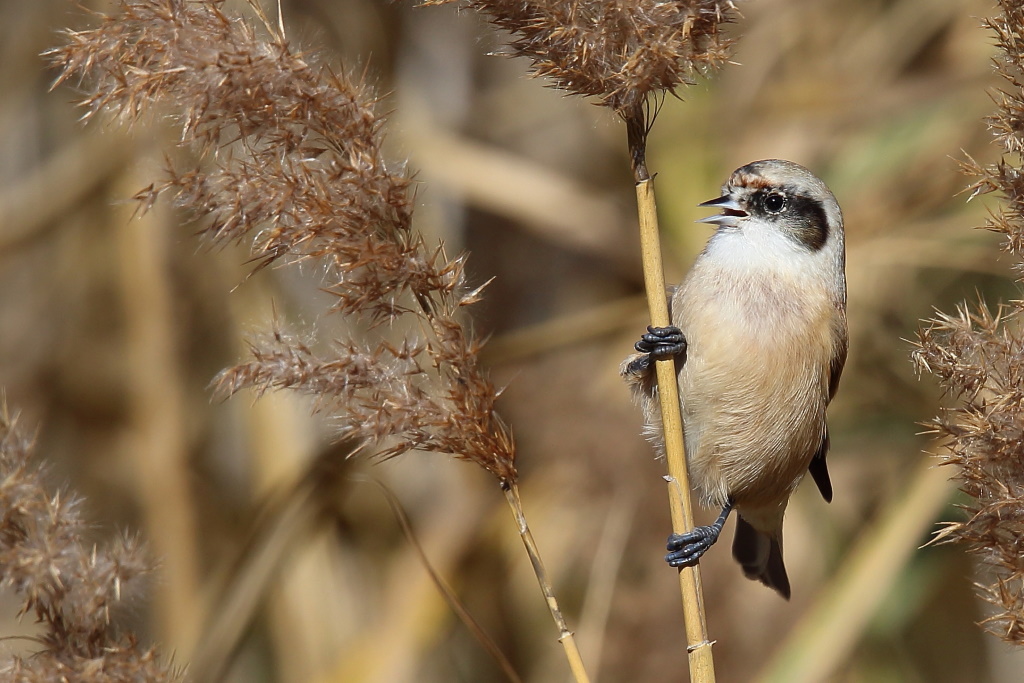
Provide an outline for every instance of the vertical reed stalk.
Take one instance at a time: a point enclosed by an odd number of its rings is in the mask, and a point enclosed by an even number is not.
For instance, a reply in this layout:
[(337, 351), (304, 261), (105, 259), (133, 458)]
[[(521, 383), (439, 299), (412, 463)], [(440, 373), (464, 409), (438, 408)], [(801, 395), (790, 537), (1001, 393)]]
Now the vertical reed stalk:
[[(132, 402), (130, 442), (135, 450), (146, 455), (135, 460), (139, 489), (145, 493), (138, 500), (155, 556), (160, 558), (166, 578), (155, 584), (155, 609), (160, 643), (187, 658), (199, 638), (198, 630), (205, 613), (198, 546), (199, 526), (190, 484), (189, 447), (186, 437), (186, 402), (176, 332), (175, 295), (170, 268), (171, 223), (164, 212), (151, 212), (130, 223), (131, 206), (125, 206), (123, 224), (118, 234), (128, 350), (126, 360), (130, 368)], [(127, 186), (137, 188), (138, 177), (130, 173), (122, 182)]]
[(503, 486), (506, 499), (516, 521), (516, 524), (552, 617), (559, 632), (559, 641), (562, 645), (574, 679), (578, 683), (590, 683), (572, 631), (569, 628), (559, 606), (533, 535), (527, 523), (523, 510), (517, 483), (513, 482)]
[[(665, 327), (671, 324), (662, 261), (654, 186), (646, 165), (646, 140), (649, 127), (643, 106), (637, 106), (625, 117), (630, 155), (636, 187), (642, 260), (651, 324), (657, 327)], [(656, 361), (657, 384), (663, 423), (668, 474), (667, 479), (672, 526), (675, 533), (685, 533), (693, 528), (692, 504), (690, 499), (684, 435), (674, 359)], [(698, 683), (712, 683), (716, 680), (710, 642), (708, 638), (699, 566), (679, 568), (679, 578), (683, 607), (691, 681)]]

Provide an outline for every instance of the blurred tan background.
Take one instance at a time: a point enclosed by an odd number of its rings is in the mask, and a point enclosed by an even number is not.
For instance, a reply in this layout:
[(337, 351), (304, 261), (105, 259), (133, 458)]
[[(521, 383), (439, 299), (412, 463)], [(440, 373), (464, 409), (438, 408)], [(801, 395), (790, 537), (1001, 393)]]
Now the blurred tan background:
[[(792, 603), (743, 578), (723, 543), (702, 564), (719, 681), (1019, 681), (1024, 659), (976, 628), (986, 611), (971, 592), (976, 566), (955, 546), (919, 549), (940, 520), (957, 518), (955, 493), (922, 453), (934, 445), (917, 432), (941, 405), (932, 381), (915, 379), (908, 358), (918, 320), (980, 292), (990, 301), (1020, 296), (996, 236), (980, 230), (985, 202), (966, 203), (957, 159), (995, 160), (983, 119), (992, 106), (991, 41), (978, 20), (994, 9), (979, 0), (762, 0), (742, 4), (733, 64), (665, 102), (650, 142), (671, 282), (679, 280), (711, 231), (693, 222), (733, 168), (758, 158), (783, 157), (807, 165), (828, 182), (846, 213), (851, 354), (831, 416), (835, 502), (827, 507), (810, 484), (800, 487), (785, 528)], [(39, 428), (39, 456), (49, 463), (52, 482), (80, 492), (100, 540), (126, 528), (144, 537), (161, 566), (147, 588), (118, 618), (184, 665), (208, 635), (209, 616), (219, 612), (264, 496), (287, 487), (316, 453), (330, 447), (331, 421), (292, 396), (215, 400), (206, 386), (218, 371), (245, 356), (244, 337), (277, 316), (290, 328), (331, 336), (345, 321), (321, 320), (316, 268), (269, 270), (249, 279), (245, 247), (210, 250), (167, 205), (134, 220), (130, 196), (158, 178), (173, 134), (156, 123), (127, 132), (113, 122), (78, 124), (72, 87), (47, 92), (55, 75), (39, 56), (65, 27), (85, 28), (88, 20), (65, 0), (0, 0), (0, 385), (26, 425)], [(517, 443), (526, 510), (593, 678), (608, 681), (686, 681), (686, 657), (677, 581), (661, 559), (669, 525), (662, 468), (639, 436), (640, 418), (616, 372), (646, 322), (623, 126), (607, 112), (526, 77), (525, 62), (496, 57), (501, 42), (473, 13), (367, 0), (295, 0), (282, 4), (290, 39), (326, 63), (367, 74), (383, 94), (393, 157), (408, 162), (419, 182), (416, 224), (432, 238), (471, 252), (468, 271), (476, 283), (495, 277), (477, 311), (476, 329), (494, 337), (487, 351)], [(394, 489), (431, 561), (528, 682), (564, 681), (569, 677), (552, 626), (500, 492), (481, 470), (446, 457), (413, 454), (379, 465), (355, 462), (329, 516), (269, 553), (266, 586), (248, 598), (256, 610), (229, 673), (233, 681), (499, 681), (501, 673), (442, 600), (371, 476)], [(0, 596), (0, 635), (31, 633), (11, 596)], [(4, 641), (0, 650), (22, 652), (23, 641)], [(109, 11), (111, 3), (85, 0), (85, 7)]]

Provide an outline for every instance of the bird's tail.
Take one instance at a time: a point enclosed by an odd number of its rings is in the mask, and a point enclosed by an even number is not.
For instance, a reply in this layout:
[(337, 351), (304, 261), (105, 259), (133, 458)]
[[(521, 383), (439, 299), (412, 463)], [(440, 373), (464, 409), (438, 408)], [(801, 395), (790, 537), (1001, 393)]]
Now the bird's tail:
[(783, 561), (781, 528), (777, 535), (771, 536), (757, 530), (741, 516), (738, 516), (733, 546), (733, 555), (742, 567), (747, 578), (754, 579), (775, 590), (788, 600), (791, 594), (790, 584)]

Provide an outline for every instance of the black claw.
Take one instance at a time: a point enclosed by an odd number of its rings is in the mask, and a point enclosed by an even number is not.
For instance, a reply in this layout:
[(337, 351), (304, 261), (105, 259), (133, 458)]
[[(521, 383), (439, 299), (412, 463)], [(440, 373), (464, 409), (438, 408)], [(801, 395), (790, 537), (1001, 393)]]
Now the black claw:
[(669, 552), (665, 557), (668, 564), (673, 567), (695, 566), (702, 556), (718, 539), (725, 523), (733, 507), (731, 498), (723, 507), (719, 516), (713, 524), (705, 526), (698, 526), (683, 534), (670, 534), (666, 546)]
[(687, 341), (679, 328), (674, 326), (662, 327), (647, 326), (647, 331), (635, 345), (634, 347), (638, 352), (648, 354), (653, 360), (663, 360), (684, 355), (687, 348)]
[(679, 567), (696, 565), (702, 556), (717, 540), (720, 534), (721, 528), (710, 525), (697, 527), (684, 534), (672, 534), (668, 539), (666, 548), (670, 551), (665, 557), (666, 561), (670, 566)]

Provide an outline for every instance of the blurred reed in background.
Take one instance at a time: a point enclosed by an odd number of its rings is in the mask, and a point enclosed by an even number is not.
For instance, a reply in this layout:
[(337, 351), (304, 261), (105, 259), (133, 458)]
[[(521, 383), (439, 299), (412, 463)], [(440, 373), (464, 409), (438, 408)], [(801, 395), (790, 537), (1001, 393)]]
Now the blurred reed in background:
[[(1019, 550), (1024, 531), (1024, 366), (1021, 359), (1024, 342), (1018, 319), (1024, 303), (1019, 299), (991, 307), (983, 300), (959, 305), (955, 314), (938, 313), (919, 334), (914, 359), (920, 371), (934, 374), (956, 405), (943, 411), (930, 425), (943, 441), (943, 461), (956, 467), (954, 476), (969, 499), (963, 506), (969, 517), (964, 521), (949, 521), (936, 540), (961, 542), (978, 557), (982, 568), (977, 584), (981, 595), (995, 610), (983, 623), (986, 629), (1010, 644), (1024, 645), (1024, 557)], [(1002, 0), (999, 14), (984, 22), (995, 38), (999, 52), (995, 60), (997, 72), (1006, 81), (994, 97), (998, 109), (985, 119), (1002, 156), (994, 163), (980, 164), (969, 158), (964, 164), (965, 172), (975, 178), (971, 198), (997, 192), (1003, 201), (984, 222), (984, 228), (1004, 236), (1003, 249), (1013, 257), (1019, 274), (1024, 243), (1024, 181), (1022, 177), (1024, 143), (1020, 123), (1024, 114), (1024, 47), (1019, 39), (1024, 28), (1024, 1)]]
[[(385, 497), (362, 476), (386, 481), (406, 510), (420, 547), (525, 681), (563, 680), (564, 667), (503, 503), (482, 471), (409, 455), (374, 466), (356, 460), (338, 471), (310, 465), (329, 461), (333, 426), (309, 417), (310, 404), (286, 395), (213, 402), (207, 386), (220, 370), (245, 359), (251, 330), (316, 324), (317, 338), (346, 338), (362, 330), (316, 313), (338, 299), (320, 290), (322, 267), (252, 269), (247, 247), (201, 248), (193, 234), (204, 228), (160, 202), (138, 219), (129, 199), (157, 178), (176, 139), (159, 120), (127, 132), (114, 125), (81, 127), (68, 85), (47, 94), (56, 75), (41, 57), (63, 27), (86, 28), (92, 20), (62, 0), (0, 3), (0, 382), (24, 426), (40, 426), (36, 454), (48, 463), (47, 481), (80, 491), (87, 538), (103, 539), (119, 527), (137, 530), (157, 562), (156, 576), (120, 623), (182, 664), (194, 660), (196, 642), (209, 642), (211, 612), (245, 625), (227, 671), (231, 681), (503, 681), (502, 672), (443, 601)], [(800, 490), (788, 515), (787, 550), (796, 591), (791, 605), (740, 577), (725, 553), (711, 553), (701, 565), (720, 680), (1014, 681), (1021, 664), (973, 625), (988, 615), (972, 593), (975, 565), (953, 546), (917, 550), (939, 521), (957, 518), (947, 469), (933, 470), (916, 425), (935, 413), (940, 390), (916, 379), (905, 357), (919, 320), (979, 290), (990, 301), (1016, 297), (1011, 267), (996, 260), (999, 239), (968, 227), (984, 222), (984, 205), (955, 196), (965, 185), (954, 158), (963, 150), (984, 165), (997, 159), (981, 119), (990, 109), (992, 39), (974, 18), (991, 12), (986, 3), (945, 0), (763, 0), (742, 4), (732, 65), (663, 107), (647, 158), (658, 178), (672, 281), (678, 281), (709, 232), (691, 224), (731, 168), (757, 158), (790, 157), (824, 177), (842, 203), (848, 226), (851, 356), (832, 415), (836, 501), (829, 507)], [(609, 681), (682, 679), (685, 659), (675, 575), (664, 567), (660, 549), (669, 530), (661, 465), (652, 460), (616, 366), (645, 322), (634, 234), (633, 192), (620, 126), (609, 113), (522, 77), (524, 64), (486, 56), (499, 42), (471, 13), (365, 0), (298, 0), (281, 5), (289, 39), (341, 73), (363, 73), (393, 111), (381, 155), (410, 161), (418, 226), (430, 244), (443, 237), (451, 253), (472, 252), (465, 271), (470, 290), (495, 276), (476, 312), (476, 334), (493, 336), (484, 354), (502, 394), (497, 407), (516, 431), (517, 468), (536, 535), (593, 677)], [(18, 597), (4, 597), (4, 634), (39, 633), (29, 620), (17, 621)], [(314, 502), (297, 512), (278, 493), (298, 490)], [(36, 649), (31, 641), (7, 640), (5, 651), (21, 655)], [(228, 2), (223, 11), (251, 17), (245, 3)], [(114, 5), (96, 0), (86, 7), (109, 12)]]

